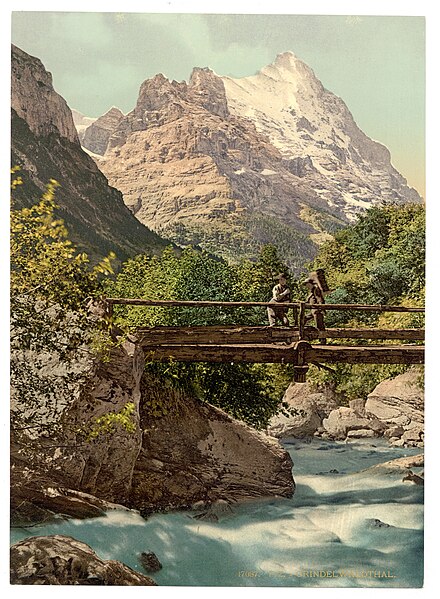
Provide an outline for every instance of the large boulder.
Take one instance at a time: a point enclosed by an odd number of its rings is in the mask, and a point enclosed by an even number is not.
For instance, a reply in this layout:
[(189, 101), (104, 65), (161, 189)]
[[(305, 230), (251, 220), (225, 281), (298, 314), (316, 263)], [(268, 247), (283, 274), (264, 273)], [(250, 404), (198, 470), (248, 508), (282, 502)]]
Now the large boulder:
[[(162, 414), (156, 415), (158, 410), (156, 400), (151, 398), (154, 383), (150, 381), (145, 385), (145, 396), (142, 401), (141, 422), (143, 433), (142, 448), (134, 469), (129, 506), (140, 510), (145, 515), (154, 510), (190, 507), (199, 501), (209, 505), (219, 500), (231, 502), (274, 496), (291, 497), (295, 487), (292, 475), (292, 463), (289, 455), (281, 446), (277, 440), (234, 419), (221, 410), (208, 404), (202, 404), (170, 388), (165, 392), (161, 391), (163, 399)], [(155, 410), (148, 410), (147, 405), (155, 405)]]
[(400, 438), (407, 445), (420, 445), (423, 441), (424, 417), (424, 392), (420, 385), (420, 369), (413, 368), (394, 378), (382, 382), (369, 394), (365, 406), (366, 414), (373, 416), (385, 424), (390, 431), (387, 436)]
[(403, 457), (380, 463), (370, 467), (362, 472), (368, 472), (374, 475), (392, 474), (397, 472), (397, 473), (405, 475), (414, 468), (421, 469), (424, 465), (424, 454), (419, 454), (419, 455)]
[(29, 468), (26, 463), (16, 459), (12, 453), (11, 476), (11, 523), (15, 526), (24, 526), (51, 521), (60, 517), (81, 519), (85, 518), (102, 516), (110, 510), (130, 510), (122, 505), (109, 502), (87, 493), (66, 487), (66, 479), (60, 474), (55, 471), (46, 474), (41, 468), (34, 466)]
[[(386, 427), (374, 417), (368, 418), (364, 416), (351, 407), (340, 407), (331, 412), (328, 417), (323, 420), (323, 425), (328, 435), (334, 439), (344, 439), (348, 436), (353, 437), (379, 436)], [(367, 432), (368, 430), (372, 431), (372, 434)], [(359, 431), (357, 434), (355, 431)]]
[[(54, 467), (63, 474), (67, 486), (94, 495), (111, 502), (125, 503), (128, 498), (134, 466), (141, 447), (141, 430), (139, 424), (140, 383), (145, 361), (142, 349), (130, 340), (110, 348), (105, 360), (96, 360), (93, 369), (87, 381), (71, 404), (64, 417), (64, 444), (68, 447), (61, 447), (54, 457)], [(117, 414), (127, 416), (123, 422), (114, 419)]]
[(317, 392), (307, 383), (293, 383), (288, 387), (282, 401), (286, 404), (285, 409), (271, 419), (268, 429), (269, 434), (278, 438), (290, 436), (290, 437), (303, 438), (313, 436), (321, 426), (323, 418), (327, 416), (338, 405), (335, 398), (330, 391), (322, 392)]
[[(98, 515), (107, 509), (108, 503), (125, 503), (130, 489), (132, 472), (141, 446), (141, 432), (139, 424), (140, 381), (144, 368), (145, 359), (142, 349), (131, 341), (103, 337), (107, 344), (101, 348), (101, 353), (91, 350), (88, 344), (91, 332), (102, 317), (103, 306), (97, 304), (92, 307), (87, 321), (74, 313), (64, 314), (60, 307), (52, 306), (44, 312), (45, 334), (48, 327), (52, 342), (50, 349), (32, 347), (27, 349), (13, 348), (14, 364), (18, 373), (25, 367), (28, 377), (15, 376), (12, 387), (12, 445), (11, 456), (12, 518), (21, 521), (44, 521), (51, 512), (78, 517)], [(74, 350), (68, 352), (63, 348), (70, 342)], [(30, 386), (22, 393), (23, 381)], [(40, 306), (35, 306), (35, 314), (41, 314)], [(81, 497), (73, 492), (84, 493)]]
[(104, 585), (153, 586), (157, 584), (150, 578), (133, 570), (122, 563), (114, 560), (101, 560), (88, 545), (70, 537), (61, 535), (52, 535), (44, 537), (31, 537), (13, 545), (10, 552), (10, 584), (37, 585)]

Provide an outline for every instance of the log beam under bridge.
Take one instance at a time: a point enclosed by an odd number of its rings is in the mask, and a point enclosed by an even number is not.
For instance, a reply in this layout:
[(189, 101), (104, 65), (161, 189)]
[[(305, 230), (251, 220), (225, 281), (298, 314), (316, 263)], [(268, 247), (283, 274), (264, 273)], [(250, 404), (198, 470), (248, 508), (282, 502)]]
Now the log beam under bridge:
[[(227, 345), (203, 344), (190, 344), (180, 345), (163, 343), (157, 346), (151, 345), (145, 346), (146, 360), (156, 361), (171, 360), (189, 362), (215, 362), (282, 363), (298, 365), (310, 364), (314, 362), (323, 363), (372, 364), (420, 364), (424, 362), (424, 346), (418, 345), (377, 345), (355, 346), (331, 345), (311, 345), (303, 340), (298, 343), (286, 344), (231, 344)], [(298, 345), (301, 349), (301, 360)]]

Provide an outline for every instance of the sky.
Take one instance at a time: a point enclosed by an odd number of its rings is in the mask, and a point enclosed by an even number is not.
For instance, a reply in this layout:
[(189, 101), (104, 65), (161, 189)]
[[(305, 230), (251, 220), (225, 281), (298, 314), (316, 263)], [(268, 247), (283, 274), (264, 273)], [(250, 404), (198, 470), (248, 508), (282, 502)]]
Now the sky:
[(385, 144), (391, 151), (392, 163), (421, 195), (425, 198), (425, 20), (423, 16), (406, 16), (267, 14), (192, 14), (124, 12), (43, 12), (18, 11), (12, 13), (12, 42), (27, 52), (38, 57), (52, 74), (55, 88), (66, 100), (70, 106), (88, 116), (98, 117), (114, 105), (126, 113), (133, 108), (142, 82), (160, 72), (171, 79), (187, 80), (193, 68), (207, 66), (220, 75), (238, 77), (251, 75), (274, 60), (278, 53), (290, 50), (311, 67), (324, 86), (344, 100), (361, 129), (370, 137)]

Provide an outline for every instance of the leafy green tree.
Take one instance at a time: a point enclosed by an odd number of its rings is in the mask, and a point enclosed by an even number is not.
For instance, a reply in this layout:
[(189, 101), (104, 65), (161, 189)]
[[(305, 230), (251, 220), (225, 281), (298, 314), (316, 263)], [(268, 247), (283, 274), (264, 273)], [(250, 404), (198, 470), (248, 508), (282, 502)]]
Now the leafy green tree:
[[(245, 260), (237, 264), (230, 264), (207, 253), (188, 248), (178, 256), (171, 248), (164, 251), (160, 257), (139, 256), (126, 262), (115, 280), (106, 282), (107, 295), (115, 297), (132, 297), (150, 299), (185, 300), (248, 301), (265, 301), (269, 299), (276, 275), (281, 271), (287, 271), (286, 265), (280, 260), (274, 247), (263, 248), (259, 261), (255, 263)], [(236, 364), (170, 363), (164, 365), (153, 362), (146, 365), (147, 374), (159, 376), (190, 392), (202, 401), (207, 401), (224, 409), (232, 415), (260, 428), (265, 426), (272, 415), (277, 411), (282, 395), (279, 382), (280, 372), (265, 365)], [(267, 324), (265, 308), (246, 309), (238, 308), (172, 308), (115, 306), (116, 323), (123, 327), (140, 327), (160, 325), (181, 326), (240, 324)]]
[[(102, 293), (100, 278), (112, 272), (110, 256), (92, 269), (86, 254), (77, 252), (76, 248), (68, 239), (64, 223), (54, 217), (56, 181), (52, 180), (40, 201), (33, 206), (16, 210), (12, 200), (11, 221), (11, 395), (12, 431), (17, 439), (20, 433), (26, 433), (27, 437), (36, 437), (44, 433), (50, 434), (61, 425), (60, 417), (66, 406), (67, 399), (86, 378), (90, 371), (92, 360), (90, 348), (97, 330), (96, 322), (88, 313), (88, 302)], [(11, 186), (13, 191), (21, 180), (13, 169), (14, 178)]]
[[(310, 268), (325, 267), (328, 282), (332, 291), (326, 297), (326, 303), (357, 303), (424, 306), (425, 268), (425, 208), (420, 204), (400, 206), (388, 205), (370, 209), (353, 225), (337, 233), (333, 239), (322, 246)], [(349, 399), (369, 392), (383, 379), (403, 372), (408, 367), (396, 365), (385, 366), (373, 365), (346, 365), (340, 364), (333, 367), (333, 373), (311, 367), (310, 379), (318, 383), (332, 384)], [(326, 326), (374, 326), (394, 328), (423, 327), (423, 315), (417, 314), (327, 311), (326, 316)]]
[(51, 180), (44, 194), (39, 202), (31, 207), (17, 210), (12, 206), (10, 223), (11, 227), (11, 295), (15, 297), (25, 294), (32, 294), (33, 297), (56, 303), (66, 308), (78, 308), (85, 298), (97, 295), (99, 288), (99, 276), (112, 274), (111, 260), (115, 257), (113, 253), (90, 270), (88, 256), (84, 253), (79, 253), (73, 243), (69, 240), (67, 231), (62, 220), (56, 219), (54, 215), (55, 203), (55, 191), (59, 184), (55, 180)]
[(368, 260), (376, 251), (380, 250), (388, 244), (388, 239), (390, 232), (390, 212), (388, 208), (372, 207), (363, 215), (361, 215), (355, 225), (346, 229), (339, 234), (339, 238), (346, 239), (354, 259), (364, 261)]

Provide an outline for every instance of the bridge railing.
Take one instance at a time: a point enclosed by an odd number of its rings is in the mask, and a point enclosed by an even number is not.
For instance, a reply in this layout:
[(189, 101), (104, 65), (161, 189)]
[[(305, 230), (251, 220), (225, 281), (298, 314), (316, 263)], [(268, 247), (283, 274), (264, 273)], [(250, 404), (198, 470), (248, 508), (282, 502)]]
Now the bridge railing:
[[(223, 301), (187, 300), (150, 300), (139, 298), (116, 298), (108, 297), (104, 300), (111, 305), (138, 305), (142, 306), (181, 307), (187, 306), (200, 307), (274, 307), (274, 303), (270, 302), (246, 301), (231, 301), (227, 302)], [(382, 305), (376, 304), (372, 305), (354, 304), (334, 304), (330, 303), (322, 304), (310, 304), (306, 302), (297, 301), (299, 302), (284, 302), (279, 304), (280, 307), (299, 309), (302, 304), (306, 309), (335, 310), (350, 310), (388, 312), (425, 312), (425, 307), (413, 307)]]
[[(419, 341), (424, 339), (424, 329), (418, 328), (409, 329), (361, 328), (352, 328), (344, 327), (327, 329), (319, 331), (314, 327), (306, 325), (306, 310), (339, 311), (381, 312), (412, 313), (425, 313), (425, 307), (355, 304), (311, 304), (301, 301), (297, 302), (284, 302), (279, 306), (294, 310), (295, 327), (276, 327), (272, 330), (265, 326), (257, 326), (249, 327), (236, 325), (227, 327), (219, 325), (212, 326), (180, 327), (146, 327), (141, 330), (149, 333), (149, 338), (151, 343), (159, 342), (160, 338), (181, 338), (183, 342), (214, 343), (233, 342), (234, 336), (238, 343), (254, 343), (263, 338), (270, 341), (289, 340), (331, 339), (391, 339), (413, 341)], [(153, 307), (184, 307), (205, 308), (220, 307), (224, 308), (253, 307), (275, 307), (273, 302), (246, 301), (170, 300), (153, 300), (138, 298), (114, 298), (108, 297), (106, 301), (108, 306), (108, 312), (112, 314), (114, 305)]]

